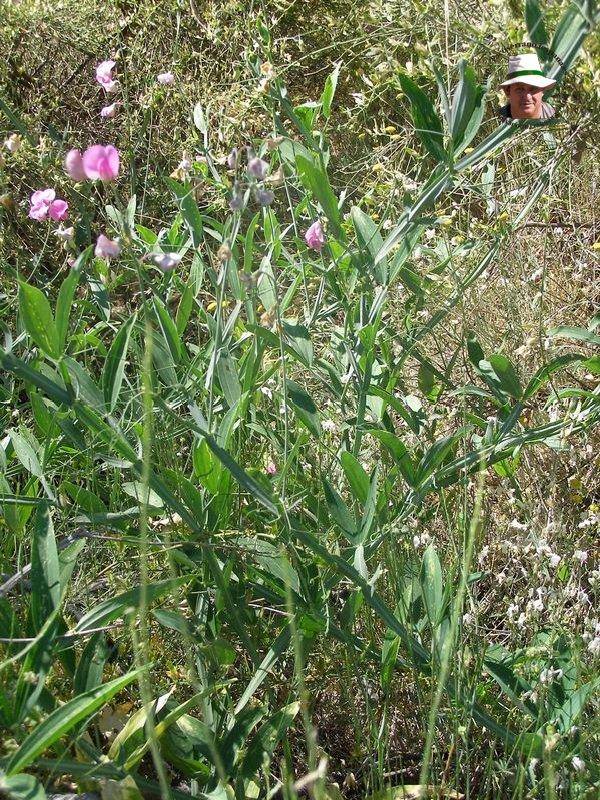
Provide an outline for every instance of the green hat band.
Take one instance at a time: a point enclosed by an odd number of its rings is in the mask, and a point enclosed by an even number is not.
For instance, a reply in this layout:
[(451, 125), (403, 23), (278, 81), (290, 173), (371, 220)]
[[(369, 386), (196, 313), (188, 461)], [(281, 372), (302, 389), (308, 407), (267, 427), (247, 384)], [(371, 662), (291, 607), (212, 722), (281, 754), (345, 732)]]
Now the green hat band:
[(510, 72), (508, 75), (508, 79), (513, 79), (511, 78), (529, 75), (538, 75), (544, 77), (544, 73), (540, 70), (519, 70), (521, 71)]

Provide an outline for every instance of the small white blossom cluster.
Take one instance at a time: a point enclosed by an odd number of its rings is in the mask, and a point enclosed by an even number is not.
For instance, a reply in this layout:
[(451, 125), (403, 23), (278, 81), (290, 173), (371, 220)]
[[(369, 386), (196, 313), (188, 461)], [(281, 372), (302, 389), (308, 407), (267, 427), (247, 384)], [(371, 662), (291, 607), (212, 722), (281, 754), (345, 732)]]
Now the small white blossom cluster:
[(595, 657), (600, 656), (600, 621), (596, 620), (593, 620), (590, 625), (590, 629), (583, 634), (583, 639), (587, 646), (587, 650)]
[(413, 537), (413, 546), (417, 549), (425, 548), (431, 544), (432, 540), (431, 536), (425, 532), (420, 534), (415, 534)]

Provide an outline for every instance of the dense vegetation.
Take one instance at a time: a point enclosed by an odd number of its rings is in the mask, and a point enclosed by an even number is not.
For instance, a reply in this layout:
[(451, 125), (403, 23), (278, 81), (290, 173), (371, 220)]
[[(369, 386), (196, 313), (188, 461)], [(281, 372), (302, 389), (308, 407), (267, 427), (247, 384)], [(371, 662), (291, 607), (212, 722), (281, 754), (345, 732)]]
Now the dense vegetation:
[[(313, 2), (23, 1), (0, 6), (0, 318), (0, 795), (31, 800), (56, 792), (92, 790), (108, 798), (347, 798), (595, 798), (600, 787), (600, 683), (598, 425), (600, 421), (598, 147), (593, 135), (600, 116), (598, 2), (546, 3)], [(559, 112), (551, 122), (501, 122), (497, 110), (507, 57), (533, 41), (557, 87), (549, 100)]]

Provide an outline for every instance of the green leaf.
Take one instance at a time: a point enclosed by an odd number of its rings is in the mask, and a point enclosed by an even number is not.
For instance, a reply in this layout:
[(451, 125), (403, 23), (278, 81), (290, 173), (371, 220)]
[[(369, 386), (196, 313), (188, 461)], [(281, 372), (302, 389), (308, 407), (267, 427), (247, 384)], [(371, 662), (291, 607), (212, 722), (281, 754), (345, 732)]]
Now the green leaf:
[(188, 185), (183, 185), (170, 178), (164, 178), (167, 184), (175, 196), (179, 210), (185, 222), (191, 236), (193, 248), (196, 249), (203, 243), (203, 228), (202, 217), (193, 194), (193, 188)]
[(327, 77), (321, 98), (321, 102), (323, 114), (326, 119), (330, 118), (332, 102), (335, 94), (342, 61), (339, 61), (332, 72)]
[(14, 429), (9, 429), (9, 433), (15, 454), (20, 462), (28, 472), (37, 477), (42, 479), (43, 473), (41, 465), (37, 455), (30, 441)]
[(334, 236), (338, 238), (342, 237), (342, 232), (340, 222), (340, 214), (337, 200), (331, 188), (327, 175), (324, 170), (315, 165), (314, 161), (308, 160), (302, 155), (296, 155), (296, 163), (300, 179), (305, 187), (309, 189), (322, 207), (323, 211), (328, 219)]
[(258, 274), (257, 286), (257, 290), (260, 300), (266, 311), (270, 311), (274, 306), (276, 302), (275, 283), (274, 273), (268, 256), (264, 256), (261, 262)]
[(144, 587), (138, 586), (114, 597), (107, 599), (93, 608), (80, 619), (75, 628), (75, 632), (80, 632), (104, 626), (129, 613), (134, 612), (139, 608), (142, 597), (149, 603), (182, 585), (192, 578), (188, 574), (175, 579), (170, 579), (148, 584)]
[(320, 437), (321, 433), (321, 428), (319, 416), (317, 408), (314, 402), (308, 393), (294, 381), (288, 379), (287, 384), (287, 395), (288, 399), (291, 403), (295, 413), (298, 418), (309, 430), (316, 438)]
[(177, 309), (175, 321), (177, 331), (180, 336), (184, 333), (190, 318), (193, 309), (195, 296), (193, 287), (188, 283), (184, 288)]
[(343, 451), (340, 458), (341, 464), (347, 479), (351, 487), (354, 497), (364, 504), (366, 501), (369, 493), (370, 483), (368, 475), (356, 457), (349, 451)]
[(119, 395), (123, 379), (125, 365), (131, 332), (137, 317), (137, 311), (121, 326), (110, 348), (104, 366), (102, 376), (102, 387), (107, 410), (111, 413), (115, 408)]
[(270, 760), (277, 745), (284, 735), (286, 731), (293, 722), (300, 709), (300, 703), (295, 701), (276, 712), (260, 726), (248, 745), (239, 773), (246, 779), (252, 779), (257, 775), (263, 763), (265, 757)]
[(59, 350), (62, 354), (65, 349), (66, 338), (68, 330), (68, 324), (75, 291), (77, 286), (83, 269), (92, 255), (94, 246), (90, 244), (78, 257), (66, 278), (61, 285), (58, 296), (56, 306), (56, 327), (59, 346)]
[(385, 430), (374, 429), (370, 429), (369, 434), (380, 441), (389, 451), (392, 455), (403, 477), (410, 486), (413, 486), (415, 482), (415, 468), (408, 451), (406, 447), (395, 434)]
[(468, 122), (474, 110), (477, 91), (477, 80), (473, 69), (467, 63), (464, 59), (460, 59), (458, 65), (460, 78), (452, 99), (450, 132), (456, 148), (460, 143)]
[(375, 264), (375, 260), (378, 254), (382, 250), (383, 244), (383, 240), (378, 227), (368, 214), (362, 211), (359, 206), (356, 205), (351, 208), (351, 218), (357, 235), (357, 239), (362, 252), (366, 255), (366, 263), (369, 270), (379, 284), (385, 284), (387, 280), (388, 265), (386, 260), (382, 259)]
[(164, 503), (161, 497), (149, 487), (144, 485), (141, 481), (133, 481), (131, 482), (126, 482), (121, 485), (122, 490), (129, 496), (135, 499), (141, 505), (147, 505), (155, 509), (162, 508)]
[(93, 275), (88, 275), (88, 284), (90, 287), (95, 304), (99, 312), (101, 318), (105, 323), (110, 319), (111, 309), (110, 299), (104, 283), (100, 279)]
[(235, 406), (241, 398), (242, 391), (240, 382), (234, 360), (228, 350), (223, 347), (219, 353), (216, 365), (216, 373), (221, 389), (230, 408)]
[(432, 627), (437, 626), (440, 621), (441, 612), (443, 607), (443, 585), (441, 565), (436, 550), (432, 544), (426, 550), (423, 556), (420, 578), (423, 597), (428, 617)]
[(568, 354), (563, 356), (558, 357), (540, 368), (530, 380), (523, 394), (523, 399), (526, 400), (535, 395), (550, 379), (553, 374), (569, 364), (574, 365), (584, 361), (585, 357), (580, 354)]
[(190, 404), (189, 408), (196, 423), (195, 430), (204, 436), (207, 444), (212, 452), (231, 473), (237, 482), (250, 493), (252, 497), (274, 515), (278, 515), (278, 510), (272, 499), (259, 483), (250, 477), (246, 471), (242, 469), (226, 450), (223, 449), (208, 432), (206, 428), (206, 424), (199, 410), (195, 405)]
[(208, 130), (207, 124), (202, 104), (199, 102), (194, 106), (193, 117), (194, 124), (199, 131), (204, 135), (206, 135)]
[(288, 623), (279, 633), (264, 657), (261, 663), (256, 669), (234, 710), (234, 714), (238, 714), (246, 705), (267, 677), (276, 662), (287, 649), (291, 640), (291, 628)]
[(39, 289), (24, 282), (19, 282), (19, 306), (22, 319), (28, 334), (36, 345), (45, 353), (54, 359), (58, 359), (61, 354), (59, 339), (49, 302), (45, 296)]
[(494, 354), (489, 357), (489, 363), (498, 379), (499, 388), (506, 393), (517, 399), (521, 398), (523, 393), (516, 371), (509, 359), (505, 356), (500, 354)]
[(600, 347), (600, 337), (587, 329), (578, 327), (559, 326), (548, 331), (548, 336), (555, 338), (569, 338), (579, 340), (596, 347)]
[(342, 530), (347, 536), (352, 543), (358, 530), (356, 520), (341, 497), (323, 476), (322, 481), (325, 498), (330, 514), (334, 521)]
[(548, 35), (546, 31), (544, 20), (544, 12), (541, 11), (539, 0), (526, 0), (525, 5), (525, 18), (529, 40), (533, 45), (540, 45), (543, 47), (538, 49), (538, 54), (542, 63), (546, 60), (546, 49), (541, 49), (548, 45)]
[(163, 337), (166, 343), (174, 364), (178, 364), (181, 359), (184, 346), (180, 338), (176, 325), (172, 319), (166, 307), (156, 295), (153, 299), (153, 306), (157, 322)]
[(286, 336), (289, 340), (292, 348), (306, 366), (312, 366), (314, 355), (313, 346), (310, 338), (310, 334), (306, 326), (299, 324), (293, 324), (284, 320), (282, 320), (282, 326)]
[(238, 753), (252, 730), (265, 714), (265, 708), (261, 706), (247, 707), (235, 717), (235, 723), (219, 743), (219, 748), (224, 768), (228, 776), (233, 776), (234, 764)]
[(405, 73), (399, 73), (398, 78), (403, 91), (407, 96), (411, 104), (413, 121), (416, 132), (431, 155), (439, 161), (443, 162), (447, 159), (443, 143), (443, 133), (441, 121), (435, 110), (433, 105), (422, 90)]
[(3, 775), (0, 771), (0, 795), (9, 799), (7, 800), (46, 800), (46, 793), (41, 783), (33, 775), (25, 774), (17, 774), (10, 777)]
[(76, 694), (81, 694), (96, 688), (101, 685), (104, 666), (109, 655), (109, 649), (107, 645), (105, 636), (102, 631), (92, 635), (83, 650), (79, 659), (73, 680), (74, 688)]
[(148, 667), (144, 666), (101, 686), (79, 695), (58, 708), (34, 728), (11, 758), (5, 768), (7, 775), (12, 776), (34, 762), (36, 758), (57, 741), (67, 732), (81, 721), (87, 719), (126, 686), (141, 675)]
[(101, 414), (104, 410), (104, 401), (102, 393), (92, 378), (82, 365), (68, 356), (64, 356), (63, 360), (68, 372), (75, 390), (76, 397), (81, 398), (88, 405)]
[(32, 617), (37, 630), (39, 631), (47, 619), (60, 603), (61, 592), (60, 583), (60, 567), (54, 531), (48, 507), (44, 506), (37, 508), (34, 523), (31, 562), (32, 596)]

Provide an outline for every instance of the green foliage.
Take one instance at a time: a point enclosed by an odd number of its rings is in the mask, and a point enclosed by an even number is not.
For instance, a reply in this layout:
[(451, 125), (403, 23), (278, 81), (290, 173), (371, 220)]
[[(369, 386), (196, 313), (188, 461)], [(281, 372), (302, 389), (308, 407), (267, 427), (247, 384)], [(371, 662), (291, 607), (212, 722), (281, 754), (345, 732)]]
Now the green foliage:
[[(402, 169), (380, 164), (375, 181), (347, 178), (336, 116), (349, 111), (350, 64), (339, 58), (313, 98), (294, 104), (283, 79), (277, 36), (254, 20), (246, 74), (261, 87), (252, 101), (261, 115), (252, 151), (270, 163), (266, 179), (248, 175), (248, 154), (226, 159), (221, 150), (227, 108), (174, 87), (147, 85), (135, 96), (137, 75), (117, 67), (131, 94), (122, 112), (138, 139), (122, 149), (124, 180), (93, 192), (67, 183), (77, 235), (65, 248), (75, 259), (65, 278), (49, 274), (46, 243), (33, 227), (19, 244), (15, 285), (3, 284), (0, 409), (7, 432), (0, 443), (0, 556), (4, 573), (0, 587), (0, 724), (10, 732), (0, 756), (0, 790), (20, 799), (44, 797), (43, 781), (70, 774), (81, 786), (133, 796), (166, 794), (172, 770), (202, 799), (292, 797), (309, 784), (316, 798), (338, 795), (325, 781), (326, 762), (313, 731), (326, 703), (356, 729), (363, 795), (390, 796), (387, 755), (397, 748), (397, 713), (412, 740), (406, 774), (422, 770), (439, 784), (439, 797), (477, 794), (539, 798), (558, 774), (576, 798), (594, 787), (592, 723), (598, 679), (589, 643), (596, 640), (571, 608), (593, 603), (584, 568), (588, 553), (559, 557), (541, 537), (522, 540), (516, 589), (526, 622), (509, 609), (485, 552), (499, 538), (510, 549), (533, 501), (543, 506), (545, 471), (559, 476), (572, 547), (583, 548), (595, 519), (593, 488), (564, 465), (566, 442), (593, 437), (600, 419), (596, 320), (555, 314), (543, 335), (545, 348), (520, 357), (523, 309), (513, 310), (514, 331), (498, 320), (490, 285), (534, 210), (545, 220), (550, 189), (571, 152), (566, 141), (535, 154), (538, 174), (505, 199), (500, 192), (515, 181), (500, 149), (531, 147), (527, 124), (488, 126), (485, 102), (491, 83), (480, 84), (467, 58), (456, 59), (457, 84), (436, 59), (380, 77), (378, 104), (391, 108), (389, 93), (400, 85), (425, 155), (405, 124)], [(192, 160), (174, 170), (150, 166), (156, 113), (179, 100), (184, 103)], [(596, 15), (595, 3), (569, 7), (555, 26), (553, 43), (572, 65)], [(525, 3), (525, 25), (541, 44), (555, 20), (538, 2)], [(108, 261), (95, 257), (92, 229), (120, 236), (121, 256)], [(48, 174), (61, 159), (71, 131), (66, 126), (39, 155)], [(33, 147), (41, 132), (2, 101), (0, 111)], [(303, 234), (317, 218), (324, 226), (325, 246), (308, 247)], [(565, 585), (563, 615), (543, 616), (544, 604), (554, 602)], [(174, 269), (156, 267), (165, 253), (181, 257)], [(536, 329), (540, 335), (546, 300), (543, 281)], [(38, 252), (33, 268), (22, 255), (33, 241)], [(587, 771), (572, 768), (580, 753)], [(544, 760), (541, 779), (532, 758)]]

